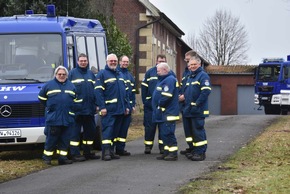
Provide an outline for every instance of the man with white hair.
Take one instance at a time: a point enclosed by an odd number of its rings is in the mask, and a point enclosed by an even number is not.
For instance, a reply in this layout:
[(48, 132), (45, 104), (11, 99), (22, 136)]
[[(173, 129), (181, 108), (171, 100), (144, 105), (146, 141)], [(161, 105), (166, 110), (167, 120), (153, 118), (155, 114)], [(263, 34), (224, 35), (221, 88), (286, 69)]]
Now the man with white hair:
[(153, 122), (159, 126), (161, 138), (163, 142), (164, 146), (164, 153), (160, 156), (156, 158), (159, 160), (171, 161), (175, 161), (178, 159), (177, 152), (178, 151), (177, 142), (175, 135), (176, 121), (179, 120), (179, 108), (178, 104), (179, 86), (178, 82), (176, 78), (170, 70), (169, 64), (165, 63), (161, 63), (157, 65), (157, 69), (158, 81), (155, 89), (152, 96), (152, 103), (153, 113), (152, 118)]
[[(144, 127), (144, 139), (145, 149), (144, 153), (146, 154), (150, 154), (154, 144), (154, 140), (157, 126), (155, 125), (157, 124), (152, 122), (152, 95), (158, 81), (157, 69), (157, 65), (163, 62), (166, 62), (166, 55), (162, 54), (158, 54), (156, 58), (156, 65), (148, 70), (145, 74), (143, 81), (142, 79), (141, 88), (141, 94), (142, 100), (144, 107), (144, 119), (143, 123)], [(161, 155), (164, 151), (164, 147), (163, 142), (161, 139), (159, 131), (158, 134), (158, 140), (159, 148)]]
[(120, 159), (119, 155), (114, 153), (114, 144), (116, 140), (119, 133), (121, 123), (124, 115), (128, 115), (130, 110), (130, 104), (129, 95), (127, 91), (127, 87), (125, 79), (123, 74), (118, 70), (117, 65), (118, 59), (115, 54), (109, 54), (107, 57), (107, 64), (104, 70), (101, 70), (97, 75), (96, 80), (96, 84), (95, 88), (97, 99), (97, 105), (99, 108), (101, 117), (102, 129), (102, 159), (106, 161), (113, 159)]

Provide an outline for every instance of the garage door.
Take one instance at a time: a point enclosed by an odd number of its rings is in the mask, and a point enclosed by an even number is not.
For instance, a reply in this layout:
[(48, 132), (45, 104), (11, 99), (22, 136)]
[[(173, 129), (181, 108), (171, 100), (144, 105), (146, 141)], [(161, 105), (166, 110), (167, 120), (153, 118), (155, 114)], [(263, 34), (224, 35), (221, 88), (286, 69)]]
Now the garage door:
[(210, 115), (220, 115), (221, 113), (221, 86), (217, 86), (213, 85), (210, 87), (212, 88), (211, 93), (209, 96), (209, 109)]
[(237, 97), (238, 103), (238, 115), (242, 115), (257, 114), (264, 114), (264, 110), (263, 108), (259, 108), (262, 110), (258, 110), (259, 106), (255, 104), (254, 103), (254, 86), (238, 86), (238, 99)]

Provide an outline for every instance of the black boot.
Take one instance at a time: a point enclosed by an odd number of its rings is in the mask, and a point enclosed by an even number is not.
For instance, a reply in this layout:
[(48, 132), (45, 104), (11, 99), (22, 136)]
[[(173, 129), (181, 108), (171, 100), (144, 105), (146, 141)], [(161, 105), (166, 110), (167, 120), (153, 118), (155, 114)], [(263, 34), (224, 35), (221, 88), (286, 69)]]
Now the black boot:
[(164, 158), (170, 153), (168, 151), (164, 151), (164, 153), (157, 157), (155, 158), (158, 160), (164, 160)]
[(114, 147), (111, 147), (110, 149), (110, 153), (111, 159), (120, 159), (120, 156), (114, 153)]
[(177, 153), (174, 153), (170, 152), (165, 158), (164, 156), (164, 160), (167, 161), (174, 161), (178, 160), (178, 158)]
[(205, 160), (206, 156), (205, 153), (201, 153), (203, 154), (193, 154), (191, 158), (192, 161), (201, 161)]
[(182, 155), (184, 155), (188, 153), (191, 153), (192, 149), (190, 148), (186, 148), (185, 150), (181, 150), (180, 153)]
[(150, 146), (146, 145), (145, 148), (145, 149), (144, 153), (147, 154), (151, 154), (151, 152), (152, 146)]
[(88, 160), (93, 160), (100, 159), (100, 156), (95, 154), (96, 153), (87, 153), (85, 154), (84, 155), (85, 159)]
[(72, 162), (74, 161), (67, 159), (69, 158), (64, 158), (60, 157), (58, 160), (58, 164), (61, 165), (65, 165), (74, 163)]
[(129, 156), (132, 154), (126, 150), (116, 150), (116, 154), (120, 156)]
[(164, 145), (163, 144), (159, 144), (160, 155), (161, 154), (165, 153), (164, 152)]
[(102, 160), (106, 161), (110, 161), (112, 159), (110, 153), (110, 148), (103, 148), (102, 155)]

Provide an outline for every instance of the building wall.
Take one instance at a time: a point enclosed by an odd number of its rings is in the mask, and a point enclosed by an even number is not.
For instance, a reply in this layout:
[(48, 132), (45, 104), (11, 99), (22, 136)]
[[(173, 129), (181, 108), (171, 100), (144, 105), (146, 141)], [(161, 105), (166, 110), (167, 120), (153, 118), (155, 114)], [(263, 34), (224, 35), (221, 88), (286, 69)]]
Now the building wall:
[(131, 45), (135, 50), (136, 40), (136, 30), (139, 26), (144, 25), (148, 22), (140, 17), (140, 13), (146, 14), (146, 10), (145, 7), (135, 0), (117, 0), (119, 1), (115, 1), (113, 8), (113, 15), (116, 21), (116, 23), (118, 27), (121, 31), (127, 35), (131, 43)]
[(215, 86), (220, 86), (221, 90), (221, 115), (234, 115), (238, 114), (238, 86), (254, 86), (254, 83), (253, 74), (209, 74), (211, 80), (211, 84)]
[[(138, 71), (139, 83), (144, 78), (145, 72), (156, 64), (156, 56), (159, 54), (166, 54), (167, 61), (173, 71), (176, 72), (177, 70), (177, 57), (178, 53), (176, 47), (177, 43), (177, 37), (175, 36), (166, 28), (159, 22), (156, 22), (141, 29), (141, 27), (159, 18), (153, 18), (146, 14), (146, 9), (139, 1), (133, 0), (119, 0), (115, 2), (113, 9), (113, 15), (116, 20), (116, 24), (120, 29), (123, 32), (127, 35), (133, 49), (133, 63), (137, 63), (139, 64)], [(139, 53), (135, 53), (136, 49), (135, 49), (137, 45), (139, 47)], [(139, 37), (137, 37), (137, 32), (140, 28)], [(135, 44), (139, 41), (139, 45)], [(135, 60), (139, 60), (138, 62)]]

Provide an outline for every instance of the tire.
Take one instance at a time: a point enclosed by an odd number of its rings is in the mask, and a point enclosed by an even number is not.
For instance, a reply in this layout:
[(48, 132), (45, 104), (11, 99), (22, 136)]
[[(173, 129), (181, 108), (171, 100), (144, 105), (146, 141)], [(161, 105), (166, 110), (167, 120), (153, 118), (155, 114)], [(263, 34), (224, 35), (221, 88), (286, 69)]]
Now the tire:
[(286, 109), (287, 110), (282, 110), (281, 113), (283, 115), (287, 115), (288, 114), (288, 110)]
[(270, 114), (275, 115), (279, 115), (281, 114), (281, 110), (280, 106), (274, 105), (266, 105), (265, 104), (264, 109), (266, 115)]

